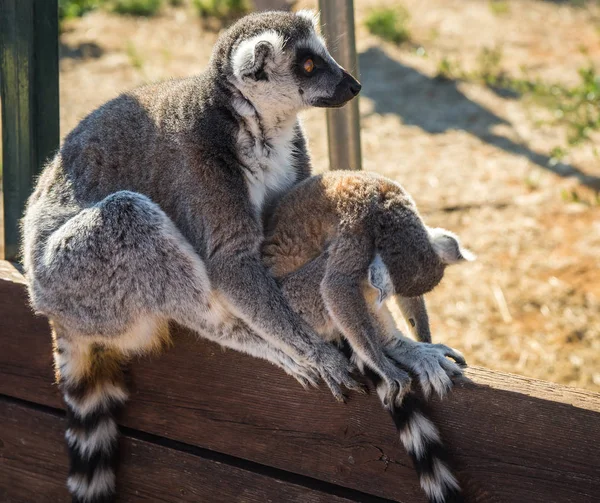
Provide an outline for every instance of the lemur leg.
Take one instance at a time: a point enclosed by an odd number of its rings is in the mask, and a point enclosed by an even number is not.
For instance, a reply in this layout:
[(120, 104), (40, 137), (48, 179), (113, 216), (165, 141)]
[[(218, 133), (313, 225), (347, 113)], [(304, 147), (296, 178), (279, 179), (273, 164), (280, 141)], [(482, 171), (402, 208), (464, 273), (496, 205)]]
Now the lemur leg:
[(47, 239), (42, 255), (35, 265), (37, 270), (31, 291), (39, 310), (50, 317), (53, 328), (56, 375), (67, 405), (68, 427), (66, 434), (71, 460), (68, 484), (74, 502), (110, 501), (115, 492), (115, 471), (117, 440), (117, 429), (113, 416), (114, 410), (125, 402), (127, 396), (121, 367), (131, 354), (142, 354), (159, 348), (168, 337), (168, 317), (182, 306), (208, 313), (207, 294), (209, 285), (201, 262), (161, 210), (144, 196), (129, 192), (118, 192), (104, 199), (101, 203), (82, 210), (65, 223)]
[[(377, 311), (377, 316), (384, 327), (387, 335), (385, 342), (385, 351), (387, 355), (404, 368), (408, 369), (415, 374), (425, 396), (429, 396), (432, 390), (442, 398), (452, 387), (452, 378), (462, 375), (461, 367), (467, 365), (464, 357), (460, 352), (442, 344), (433, 344), (422, 342), (417, 342), (404, 336), (402, 332), (398, 329), (391, 313), (386, 305), (382, 305)], [(448, 359), (447, 357), (453, 358), (454, 362)]]
[(386, 402), (400, 405), (403, 397), (410, 387), (410, 378), (407, 372), (397, 367), (391, 359), (384, 353), (382, 329), (376, 318), (372, 315), (363, 293), (364, 283), (373, 254), (372, 243), (367, 233), (357, 232), (350, 235), (341, 235), (330, 247), (325, 276), (321, 285), (321, 292), (328, 312), (354, 351), (365, 364), (382, 377), (387, 386)]
[[(75, 501), (99, 501), (114, 495), (114, 469), (117, 431), (113, 416), (113, 410), (127, 399), (120, 366), (133, 354), (141, 354), (159, 347), (168, 336), (168, 320), (173, 319), (224, 345), (269, 359), (305, 382), (315, 382), (313, 369), (298, 364), (257, 336), (227, 323), (232, 315), (225, 310), (213, 293), (203, 263), (160, 208), (143, 195), (129, 192), (118, 192), (74, 216), (48, 238), (32, 289), (37, 305), (53, 321), (57, 375), (69, 412), (67, 439), (71, 456), (71, 475), (69, 486)], [(229, 329), (221, 331), (221, 339), (211, 329), (221, 326)]]
[[(320, 379), (319, 373), (306, 362), (296, 360), (270, 344), (255, 333), (241, 320), (237, 318), (224, 316), (217, 324), (209, 324), (201, 331), (202, 335), (225, 346), (265, 359), (278, 366), (298, 380), (304, 387), (308, 384), (316, 385)], [(290, 305), (317, 333), (321, 334), (324, 340), (329, 339), (333, 334), (333, 327), (329, 316), (326, 311), (319, 289), (324, 273), (327, 260), (327, 256), (322, 254), (299, 269), (278, 279), (281, 289)], [(344, 395), (341, 388), (335, 381), (325, 378), (325, 382), (328, 386), (337, 400), (344, 400)], [(364, 391), (360, 385), (348, 382), (347, 387), (359, 391)], [(190, 325), (205, 322), (202, 320), (192, 321), (179, 319), (182, 323)], [(192, 312), (187, 316), (193, 316)]]
[[(289, 375), (293, 377), (304, 387), (317, 386), (320, 380), (318, 372), (306, 363), (297, 361), (252, 331), (241, 319), (228, 319), (217, 325), (210, 324), (204, 329), (198, 330), (199, 334), (205, 338), (215, 341), (220, 345), (268, 361), (282, 369)], [(195, 326), (199, 328), (196, 322)]]
[[(328, 252), (323, 252), (297, 270), (278, 279), (283, 293), (291, 307), (325, 340), (332, 340), (340, 338), (340, 333), (329, 315), (323, 298), (321, 294), (321, 282), (325, 276), (327, 265), (329, 259)], [(338, 400), (343, 400), (344, 396), (340, 387), (337, 383), (330, 379), (324, 378), (325, 382)], [(364, 389), (361, 384), (356, 384), (349, 388), (363, 393)]]
[[(122, 190), (107, 197), (99, 203), (83, 210), (64, 224), (48, 238), (32, 287), (35, 304), (44, 313), (57, 320), (68, 332), (84, 336), (105, 337), (108, 342), (133, 331), (135, 327), (147, 326), (148, 337), (152, 336), (151, 324), (160, 324), (175, 314), (188, 310), (195, 310), (207, 318), (210, 314), (210, 284), (203, 262), (160, 208), (143, 195)], [(130, 343), (144, 345), (143, 340)]]

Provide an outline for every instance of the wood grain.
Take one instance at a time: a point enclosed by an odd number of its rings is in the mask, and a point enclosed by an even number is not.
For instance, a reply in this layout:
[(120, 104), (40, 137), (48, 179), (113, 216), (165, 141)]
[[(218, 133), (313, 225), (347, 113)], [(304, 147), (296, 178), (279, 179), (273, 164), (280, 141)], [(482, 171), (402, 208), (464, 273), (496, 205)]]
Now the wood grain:
[[(175, 347), (159, 358), (136, 361), (131, 370), (132, 399), (121, 423), (136, 429), (398, 501), (416, 503), (424, 501), (410, 463), (397, 440), (392, 424), (374, 396), (353, 396), (347, 405), (338, 405), (324, 389), (304, 391), (296, 382), (269, 364), (219, 347), (205, 341), (197, 341), (185, 330), (175, 330)], [(453, 453), (455, 466), (472, 502), (582, 503), (596, 501), (600, 490), (600, 413), (600, 395), (482, 369), (469, 371), (470, 382), (461, 383), (447, 400), (431, 404), (431, 411)], [(0, 352), (0, 393), (56, 407), (63, 406), (52, 382), (49, 333), (45, 321), (28, 313), (22, 283), (0, 279), (0, 335), (4, 351)]]
[[(206, 459), (173, 449), (126, 436), (121, 441), (122, 464), (118, 477), (120, 502), (159, 501), (163, 502), (252, 503), (278, 502), (303, 503), (351, 503), (349, 499), (329, 494), (218, 462)], [(20, 405), (0, 401), (0, 422), (3, 426), (0, 435), (0, 449), (2, 462), (0, 466), (0, 501), (7, 503), (52, 503), (69, 500), (65, 485), (67, 473), (67, 459), (62, 441), (65, 419)]]

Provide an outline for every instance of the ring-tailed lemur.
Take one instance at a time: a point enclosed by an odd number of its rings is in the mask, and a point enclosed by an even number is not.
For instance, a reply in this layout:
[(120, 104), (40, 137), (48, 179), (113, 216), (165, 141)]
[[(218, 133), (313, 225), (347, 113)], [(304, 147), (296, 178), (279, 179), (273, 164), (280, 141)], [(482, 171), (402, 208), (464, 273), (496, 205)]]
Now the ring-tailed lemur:
[[(372, 376), (384, 407), (390, 411), (399, 432), (401, 441), (412, 458), (423, 488), (431, 503), (463, 502), (458, 482), (449, 470), (438, 430), (422, 410), (420, 399), (409, 391), (410, 378), (403, 368), (415, 373), (426, 397), (433, 390), (442, 397), (451, 387), (451, 378), (463, 374), (458, 365), (466, 365), (461, 353), (441, 344), (430, 344), (430, 333), (423, 296), (441, 281), (446, 265), (473, 259), (472, 254), (461, 246), (455, 235), (443, 229), (427, 227), (423, 222), (412, 199), (397, 183), (374, 174), (350, 172), (332, 172), (305, 180), (283, 197), (269, 220), (263, 250), (263, 259), (280, 284), (291, 305), (327, 340), (346, 339), (359, 366)], [(422, 344), (402, 336), (383, 300), (394, 295), (408, 324)]]
[[(261, 261), (260, 248), (263, 236), (261, 210), (310, 174), (310, 163), (297, 112), (308, 107), (339, 107), (358, 94), (361, 85), (332, 59), (317, 31), (313, 13), (268, 12), (244, 17), (219, 37), (206, 71), (199, 76), (147, 86), (124, 94), (93, 111), (66, 138), (55, 158), (46, 165), (27, 206), (23, 224), (23, 256), (33, 309), (49, 317), (53, 330), (56, 372), (67, 406), (69, 420), (66, 434), (71, 458), (68, 486), (75, 502), (109, 501), (115, 493), (114, 460), (118, 440), (113, 410), (127, 399), (120, 365), (130, 356), (156, 349), (168, 338), (167, 321), (171, 319), (223, 344), (257, 355), (277, 348), (278, 359), (301, 362), (306, 372), (323, 378), (338, 397), (342, 386), (356, 388), (350, 361), (333, 345), (323, 341), (291, 307)], [(229, 329), (228, 320), (236, 318), (249, 334), (246, 338), (236, 338), (236, 328)]]

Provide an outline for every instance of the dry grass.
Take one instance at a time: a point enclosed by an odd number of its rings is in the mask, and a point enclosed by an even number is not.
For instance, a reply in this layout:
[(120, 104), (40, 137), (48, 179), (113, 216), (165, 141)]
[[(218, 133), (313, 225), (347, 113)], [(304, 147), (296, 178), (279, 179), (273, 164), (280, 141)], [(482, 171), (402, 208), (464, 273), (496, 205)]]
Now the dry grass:
[[(592, 5), (584, 9), (556, 3), (528, 0), (503, 2), (502, 15), (480, 0), (403, 0), (410, 14), (411, 44), (399, 47), (370, 35), (363, 22), (373, 7), (394, 7), (396, 1), (357, 0), (356, 4), (357, 34), (363, 86), (361, 101), (364, 167), (398, 180), (414, 195), (428, 224), (453, 229), (479, 257), (474, 264), (450, 269), (443, 284), (429, 296), (434, 338), (461, 349), (471, 363), (600, 391), (600, 208), (594, 201), (600, 175), (600, 162), (591, 142), (572, 148), (561, 161), (550, 153), (565, 142), (567, 132), (561, 127), (538, 124), (545, 111), (477, 83), (442, 81), (435, 78), (440, 60), (445, 57), (457, 60), (467, 69), (475, 67), (482, 48), (502, 46), (504, 70), (517, 73), (523, 65), (537, 78), (571, 84), (577, 80), (577, 70), (591, 60), (600, 63), (599, 11)], [(138, 19), (97, 12), (67, 23), (62, 39), (65, 57), (61, 60), (61, 127), (64, 135), (88, 112), (119, 92), (145, 82), (200, 72), (207, 61), (217, 33), (206, 30), (189, 4), (182, 8), (165, 7), (155, 19)], [(324, 115), (319, 109), (304, 114), (317, 171), (327, 168)], [(575, 191), (576, 197), (562, 197)]]

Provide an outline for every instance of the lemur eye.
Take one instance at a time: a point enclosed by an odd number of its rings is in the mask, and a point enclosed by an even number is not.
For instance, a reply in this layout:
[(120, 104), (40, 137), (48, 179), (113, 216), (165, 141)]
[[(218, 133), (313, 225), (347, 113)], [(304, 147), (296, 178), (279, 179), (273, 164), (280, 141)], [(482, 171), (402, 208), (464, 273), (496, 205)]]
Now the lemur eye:
[(314, 61), (310, 58), (308, 58), (304, 61), (303, 65), (303, 69), (306, 74), (310, 74), (314, 71), (315, 67)]

